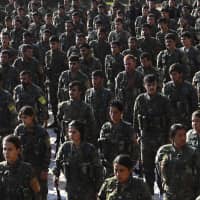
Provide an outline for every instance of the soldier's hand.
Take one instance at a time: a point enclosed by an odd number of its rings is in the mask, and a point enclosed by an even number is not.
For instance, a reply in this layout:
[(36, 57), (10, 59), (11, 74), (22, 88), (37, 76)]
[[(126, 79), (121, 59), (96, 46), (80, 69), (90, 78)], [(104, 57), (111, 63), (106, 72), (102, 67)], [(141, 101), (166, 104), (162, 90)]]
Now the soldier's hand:
[(43, 180), (47, 180), (48, 178), (48, 171), (42, 171), (40, 175), (40, 179)]
[(141, 138), (142, 137), (137, 137), (137, 143), (140, 144)]
[(47, 120), (44, 120), (43, 125), (44, 128), (47, 128), (47, 124), (48, 124)]
[(54, 177), (54, 187), (56, 187), (57, 188), (59, 184), (59, 178), (55, 176)]

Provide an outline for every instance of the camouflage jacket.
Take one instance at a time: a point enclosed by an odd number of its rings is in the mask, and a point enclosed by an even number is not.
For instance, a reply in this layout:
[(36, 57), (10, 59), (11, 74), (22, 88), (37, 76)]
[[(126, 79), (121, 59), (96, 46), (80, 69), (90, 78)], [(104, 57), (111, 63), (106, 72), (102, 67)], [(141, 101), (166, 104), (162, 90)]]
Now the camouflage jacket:
[(168, 81), (170, 82), (167, 82), (163, 89), (163, 94), (169, 99), (171, 106), (172, 107), (176, 123), (177, 122), (182, 123), (190, 127), (191, 123), (190, 124), (191, 118), (190, 120), (192, 112), (196, 110), (197, 108), (198, 100), (196, 92), (192, 85), (188, 81), (184, 81), (184, 82), (178, 85), (175, 85), (173, 81)]
[(17, 114), (15, 105), (11, 95), (8, 91), (1, 89), (0, 90), (0, 100), (1, 98), (0, 105), (0, 136), (3, 136), (9, 134), (13, 130), (17, 123)]
[(82, 72), (83, 71), (78, 71), (75, 76), (74, 76), (70, 70), (67, 70), (62, 72), (59, 78), (58, 87), (58, 94), (57, 94), (59, 102), (65, 101), (69, 99), (69, 91), (68, 87), (69, 83), (76, 80), (76, 81), (80, 81), (82, 84), (84, 91), (89, 87), (89, 81), (87, 75)]
[(169, 100), (165, 97), (158, 93), (152, 97), (147, 94), (148, 93), (143, 93), (138, 96), (135, 101), (134, 107), (133, 122), (134, 127), (137, 132), (140, 133), (139, 136), (142, 136), (144, 140), (154, 140), (159, 141), (159, 139), (161, 143), (166, 142), (168, 138), (168, 130), (172, 120), (172, 110), (170, 107)]
[(134, 147), (134, 137), (135, 132), (133, 128), (130, 123), (127, 122), (122, 120), (119, 124), (113, 124), (110, 122), (106, 122), (102, 127), (100, 133), (100, 138), (98, 139), (100, 150), (100, 152), (102, 156), (105, 160), (106, 161), (105, 165), (110, 172), (114, 172), (112, 170), (112, 162), (115, 157), (119, 154), (129, 154), (134, 161), (136, 161), (137, 160), (139, 156), (138, 152)]
[(152, 198), (147, 186), (141, 179), (133, 177), (130, 177), (127, 183), (123, 185), (120, 184), (115, 177), (113, 177), (105, 180), (105, 181), (101, 187), (101, 188), (98, 194), (98, 199), (101, 200), (117, 200), (121, 199), (126, 200), (151, 200)]
[(61, 147), (59, 149), (56, 159), (56, 166), (53, 171), (55, 175), (55, 176), (59, 177), (61, 170), (64, 174), (67, 182), (67, 190), (71, 190), (75, 191), (80, 194), (81, 193), (85, 194), (83, 193), (89, 188), (90, 188), (96, 191), (97, 191), (102, 183), (102, 167), (95, 148), (92, 144), (88, 143), (81, 143), (79, 147), (75, 146), (72, 141), (68, 141), (64, 143), (63, 143)]
[(193, 129), (192, 129), (188, 131), (187, 134), (187, 138), (186, 140), (188, 145), (189, 145), (195, 148), (199, 151), (200, 151), (200, 137), (199, 133), (198, 133)]
[(49, 163), (50, 165), (51, 151), (50, 140), (49, 136), (47, 132), (44, 128), (39, 125), (36, 124), (32, 127), (25, 127), (24, 124), (20, 124), (15, 128), (14, 135), (18, 136), (21, 142), (22, 146), (22, 157), (25, 162), (28, 162), (32, 164), (33, 168), (36, 168), (42, 170), (48, 171)]
[(43, 93), (42, 89), (38, 86), (34, 84), (31, 84), (31, 85), (27, 87), (23, 87), (23, 85), (22, 84), (18, 84), (20, 85), (16, 86), (13, 92), (13, 98), (15, 102), (17, 110), (18, 112), (23, 106), (27, 105), (32, 106), (35, 110), (39, 120), (43, 121), (44, 120), (48, 119), (48, 114), (47, 101)]
[(191, 147), (185, 144), (179, 151), (171, 144), (166, 144), (168, 145), (161, 146), (157, 153), (155, 161), (157, 167), (160, 174), (164, 192), (168, 198), (167, 199), (171, 200), (184, 199), (182, 200), (190, 199), (194, 199), (194, 196), (199, 186), (199, 175), (200, 163), (199, 156), (196, 151)]
[(22, 160), (17, 160), (15, 164), (13, 165), (8, 164), (6, 161), (1, 162), (0, 165), (0, 190), (1, 198), (4, 200), (14, 200), (12, 199), (19, 200), (32, 200), (33, 196), (32, 189), (31, 191), (30, 185), (31, 179), (34, 177), (32, 169), (30, 165), (30, 164), (20, 161)]
[(108, 109), (110, 101), (111, 101), (112, 95), (110, 90), (106, 88), (102, 88), (98, 90), (95, 90), (94, 88), (90, 88), (86, 91), (85, 96), (85, 102), (90, 105), (93, 110), (94, 116), (99, 128), (107, 121), (109, 117), (108, 116)]
[(94, 143), (97, 139), (97, 134), (95, 130), (96, 123), (95, 121), (94, 114), (90, 106), (89, 105), (82, 101), (81, 101), (67, 100), (69, 101), (64, 101), (59, 104), (58, 107), (58, 112), (57, 117), (61, 125), (63, 121), (68, 122), (69, 122), (73, 120), (78, 120), (82, 121), (85, 125), (86, 127), (85, 136), (85, 140), (89, 142)]

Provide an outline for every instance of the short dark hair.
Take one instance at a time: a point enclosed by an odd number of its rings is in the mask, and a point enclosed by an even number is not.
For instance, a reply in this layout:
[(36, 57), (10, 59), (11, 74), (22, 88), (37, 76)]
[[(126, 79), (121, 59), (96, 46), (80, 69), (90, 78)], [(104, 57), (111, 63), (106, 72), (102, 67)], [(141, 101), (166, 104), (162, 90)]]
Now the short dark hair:
[(185, 130), (185, 133), (187, 131), (186, 127), (182, 124), (178, 123), (171, 125), (169, 133), (169, 135), (171, 139), (175, 137), (177, 133), (178, 130)]
[(92, 77), (98, 77), (105, 78), (105, 75), (103, 71), (101, 70), (96, 70), (92, 72)]
[(177, 37), (176, 34), (172, 33), (168, 33), (165, 37), (165, 40), (170, 39), (175, 41), (176, 42), (177, 41)]
[(58, 37), (54, 35), (49, 38), (49, 42), (55, 42), (59, 43), (60, 42)]
[(149, 83), (158, 82), (158, 81), (157, 77), (153, 74), (149, 74), (145, 76), (143, 80), (144, 82), (144, 84)]
[(31, 71), (26, 70), (22, 70), (24, 71), (20, 72), (20, 76), (28, 75), (31, 79), (32, 75)]
[(20, 139), (16, 136), (12, 134), (8, 135), (7, 136), (3, 138), (3, 142), (2, 143), (8, 142), (13, 144), (16, 148), (17, 149), (21, 149), (21, 144)]
[(115, 99), (111, 101), (110, 106), (110, 107), (114, 107), (118, 109), (121, 113), (122, 112), (124, 111), (124, 107), (122, 102), (119, 100)]
[(72, 62), (79, 62), (80, 60), (79, 61), (79, 56), (75, 55), (71, 55), (68, 60)]
[(197, 110), (192, 113), (192, 117), (196, 117), (200, 118), (200, 110)]
[(73, 81), (69, 83), (69, 89), (71, 89), (76, 86), (77, 88), (78, 86), (79, 91), (81, 91), (82, 93), (83, 89), (82, 85), (80, 81)]
[(193, 37), (191, 33), (192, 32), (186, 31), (182, 33), (181, 36), (181, 37), (185, 37), (191, 39), (193, 39)]
[(147, 58), (148, 60), (152, 60), (152, 58), (151, 54), (147, 52), (143, 52), (140, 56), (140, 60), (141, 59)]
[(21, 48), (21, 51), (24, 52), (29, 49), (33, 49), (33, 47), (29, 44), (23, 44)]

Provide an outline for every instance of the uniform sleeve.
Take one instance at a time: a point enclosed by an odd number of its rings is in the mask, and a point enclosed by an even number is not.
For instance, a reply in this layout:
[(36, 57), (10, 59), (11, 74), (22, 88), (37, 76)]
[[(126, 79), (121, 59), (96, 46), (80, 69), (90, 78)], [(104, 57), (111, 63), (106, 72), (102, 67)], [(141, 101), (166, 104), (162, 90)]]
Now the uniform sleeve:
[(43, 120), (47, 120), (48, 118), (48, 105), (47, 100), (43, 92), (39, 87), (38, 89), (38, 93), (37, 100), (41, 115), (41, 119)]
[(95, 148), (93, 148), (92, 151), (92, 161), (94, 168), (94, 174), (95, 178), (96, 190), (98, 191), (103, 181), (104, 176), (103, 175), (103, 166), (101, 164), (99, 156)]
[(45, 131), (44, 134), (44, 142), (43, 140), (44, 144), (44, 150), (45, 150), (44, 152), (42, 166), (43, 170), (47, 170), (48, 172), (49, 163), (50, 165), (51, 154), (51, 150), (50, 139), (49, 135), (47, 131)]
[(135, 101), (134, 107), (133, 118), (133, 126), (136, 132), (139, 133), (139, 125), (138, 121), (139, 107), (139, 97), (137, 97)]
[(107, 184), (107, 180), (105, 180), (103, 184), (102, 184), (98, 193), (98, 200), (106, 200), (106, 196)]
[(141, 188), (142, 194), (141, 192), (142, 196), (141, 199), (146, 200), (152, 200), (152, 197), (149, 189), (147, 185), (147, 183), (141, 182)]
[(53, 169), (53, 174), (57, 177), (61, 176), (60, 175), (60, 172), (62, 168), (63, 159), (64, 153), (64, 147), (65, 143), (61, 145), (58, 151), (55, 162), (56, 164), (56, 165)]

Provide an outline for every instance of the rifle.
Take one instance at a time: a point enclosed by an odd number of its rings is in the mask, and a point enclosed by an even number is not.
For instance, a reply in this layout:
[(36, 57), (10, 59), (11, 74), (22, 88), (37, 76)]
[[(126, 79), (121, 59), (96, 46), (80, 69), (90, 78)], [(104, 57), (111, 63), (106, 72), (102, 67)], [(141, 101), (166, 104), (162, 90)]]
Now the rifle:
[(60, 193), (60, 191), (57, 185), (56, 187), (57, 199), (58, 200), (62, 200)]
[(143, 152), (142, 154), (143, 150), (142, 138), (143, 136), (143, 122), (142, 122), (144, 117), (142, 115), (138, 114), (138, 120), (140, 135), (140, 142), (139, 140), (140, 148), (140, 154), (139, 169), (139, 176), (142, 177), (145, 182), (145, 176), (143, 166)]

